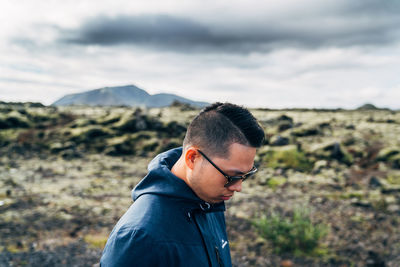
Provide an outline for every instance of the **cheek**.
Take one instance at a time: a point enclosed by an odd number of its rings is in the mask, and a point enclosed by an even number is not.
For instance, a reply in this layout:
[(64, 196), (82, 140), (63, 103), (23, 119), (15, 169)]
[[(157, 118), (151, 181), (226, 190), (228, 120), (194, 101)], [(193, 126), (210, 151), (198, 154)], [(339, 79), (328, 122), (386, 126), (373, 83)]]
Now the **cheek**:
[(196, 170), (195, 175), (193, 178), (196, 179), (195, 183), (200, 186), (203, 190), (210, 191), (219, 190), (217, 189), (223, 188), (226, 182), (226, 179), (211, 166), (206, 165)]
[(226, 182), (226, 178), (221, 175), (213, 173), (213, 174), (208, 177), (208, 183), (214, 187), (219, 189), (223, 188)]

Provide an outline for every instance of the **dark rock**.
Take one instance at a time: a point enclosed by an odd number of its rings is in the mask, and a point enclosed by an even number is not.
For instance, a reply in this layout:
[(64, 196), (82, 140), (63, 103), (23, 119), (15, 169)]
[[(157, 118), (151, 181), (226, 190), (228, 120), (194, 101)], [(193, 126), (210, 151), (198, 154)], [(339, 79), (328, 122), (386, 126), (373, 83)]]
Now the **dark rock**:
[(400, 193), (400, 188), (387, 188), (385, 189), (381, 189), (381, 193), (384, 194), (395, 194)]
[(310, 128), (306, 129), (299, 129), (290, 133), (294, 136), (299, 137), (303, 137), (319, 135), (320, 133), (319, 129), (315, 128)]
[(348, 165), (352, 164), (353, 159), (351, 155), (343, 150), (338, 142), (334, 142), (334, 143), (329, 144), (322, 147), (314, 151), (313, 150), (313, 155), (318, 158), (320, 159), (324, 159), (328, 160), (330, 159), (334, 159), (340, 162), (344, 163)]
[(392, 168), (396, 169), (400, 169), (400, 155), (396, 155), (395, 157), (391, 158), (391, 162)]
[(394, 148), (392, 149), (388, 148), (380, 151), (377, 157), (377, 160), (385, 162), (390, 160), (393, 156), (398, 155), (400, 154), (400, 150), (398, 148)]
[(161, 144), (158, 148), (156, 152), (159, 153), (164, 152), (162, 151), (167, 151), (167, 150), (181, 146), (182, 146), (182, 142), (180, 140), (174, 139), (164, 139)]
[(292, 118), (285, 115), (283, 115), (279, 116), (279, 117), (266, 120), (259, 121), (263, 124), (269, 125), (270, 126), (274, 126), (282, 124), (291, 125), (293, 125), (293, 120)]
[(53, 143), (55, 144), (51, 144), (49, 147), (51, 152), (53, 153), (57, 153), (63, 150), (64, 150), (63, 145), (60, 143)]
[(130, 133), (146, 130), (158, 130), (162, 129), (162, 124), (159, 120), (158, 118), (144, 115), (139, 115), (127, 121), (122, 125), (119, 128), (120, 131), (127, 132), (132, 132)]
[(106, 149), (104, 153), (111, 156), (134, 155), (132, 154), (135, 154), (135, 150), (134, 145), (129, 142), (130, 141), (124, 141), (126, 142), (119, 143), (112, 146)]
[(355, 130), (357, 128), (352, 124), (348, 125), (347, 126), (346, 124), (345, 129), (351, 130)]
[(287, 121), (291, 123), (293, 123), (293, 119), (290, 117), (286, 115), (282, 115), (276, 120), (281, 121)]
[(289, 138), (284, 137), (277, 135), (279, 136), (277, 136), (271, 140), (270, 145), (273, 146), (284, 146), (289, 144)]
[(348, 146), (354, 145), (356, 142), (355, 138), (351, 136), (352, 137), (348, 137), (343, 141), (343, 145)]
[(373, 251), (368, 251), (368, 257), (366, 261), (366, 266), (369, 267), (384, 267), (386, 266), (385, 262), (382, 258), (377, 252)]
[(161, 131), (167, 134), (169, 138), (170, 137), (179, 137), (183, 135), (186, 131), (186, 127), (179, 123), (175, 121), (171, 121), (166, 124)]
[(302, 143), (298, 142), (297, 141), (296, 146), (297, 151), (303, 151), (302, 148)]
[(83, 154), (79, 152), (75, 149), (70, 148), (65, 150), (60, 154), (62, 158), (66, 160), (70, 160), (79, 158), (83, 158)]
[(356, 200), (355, 202), (354, 200), (351, 204), (356, 207), (368, 208), (372, 208), (372, 207), (371, 203), (370, 203), (366, 201), (362, 201)]
[(0, 129), (19, 128), (27, 128), (30, 126), (28, 122), (24, 120), (19, 117), (15, 116), (11, 116), (4, 119), (0, 119)]
[(278, 131), (281, 132), (282, 132), (293, 127), (293, 124), (290, 122), (283, 122), (279, 124), (278, 127)]
[(8, 129), (9, 128), (9, 124), (3, 119), (0, 118), (0, 129)]
[(329, 122), (325, 122), (318, 124), (318, 127), (322, 129), (325, 128), (331, 129), (331, 126)]
[[(337, 142), (335, 142), (332, 147), (331, 152), (331, 157), (335, 159), (340, 160), (344, 157), (344, 153), (342, 151), (339, 143)], [(329, 147), (325, 148), (328, 149), (328, 148)]]
[(89, 129), (85, 134), (86, 138), (88, 139), (92, 139), (100, 137), (104, 137), (108, 135), (108, 133), (102, 129), (97, 127), (95, 128)]
[(378, 178), (374, 176), (372, 176), (369, 181), (369, 188), (374, 189), (375, 189), (382, 186), (382, 184)]
[(397, 147), (395, 148), (387, 148), (380, 151), (376, 158), (377, 161), (381, 161), (384, 162), (390, 166), (395, 169), (400, 169), (400, 151)]
[(145, 156), (146, 154), (146, 152), (151, 152), (157, 150), (155, 149), (159, 146), (159, 142), (160, 141), (152, 139), (154, 140), (149, 141), (151, 142), (147, 142), (141, 147), (142, 155)]

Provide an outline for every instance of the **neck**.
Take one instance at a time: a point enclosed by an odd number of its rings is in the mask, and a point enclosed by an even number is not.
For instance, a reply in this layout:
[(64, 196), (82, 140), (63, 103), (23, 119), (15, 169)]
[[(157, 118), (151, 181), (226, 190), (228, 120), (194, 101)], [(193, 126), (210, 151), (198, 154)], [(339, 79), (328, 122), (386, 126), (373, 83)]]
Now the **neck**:
[(171, 170), (172, 173), (179, 178), (183, 180), (187, 183), (185, 166), (184, 161), (184, 160), (181, 156), (176, 163), (173, 166)]

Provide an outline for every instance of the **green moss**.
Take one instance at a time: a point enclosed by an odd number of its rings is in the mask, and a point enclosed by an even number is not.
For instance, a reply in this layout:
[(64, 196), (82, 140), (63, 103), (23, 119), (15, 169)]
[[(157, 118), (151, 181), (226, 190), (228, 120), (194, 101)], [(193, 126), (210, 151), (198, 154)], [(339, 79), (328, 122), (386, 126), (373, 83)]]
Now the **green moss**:
[(99, 235), (95, 235), (89, 234), (84, 236), (84, 241), (92, 247), (95, 248), (103, 249), (104, 248), (108, 238), (107, 236)]
[(365, 220), (362, 216), (356, 215), (352, 216), (348, 219), (353, 222), (360, 223), (365, 222)]
[(143, 143), (141, 147), (141, 151), (146, 152), (151, 152), (156, 150), (156, 149), (159, 145), (159, 144), (158, 140), (154, 139), (149, 139), (151, 140), (148, 140), (144, 142)]
[(172, 139), (167, 138), (165, 139), (163, 139), (160, 145), (156, 151), (156, 153), (160, 153), (164, 151), (166, 151), (170, 149), (182, 146), (182, 140), (175, 138), (170, 138)]
[(390, 184), (395, 185), (400, 185), (400, 175), (391, 174), (393, 175), (389, 175), (387, 178), (387, 180)]
[(364, 198), (364, 193), (360, 192), (352, 192), (348, 193), (344, 193), (339, 196), (340, 199), (350, 199), (355, 198), (360, 200)]
[(16, 253), (27, 252), (28, 250), (28, 248), (24, 246), (10, 245), (9, 244), (6, 248), (7, 251), (11, 253)]
[(385, 200), (383, 199), (380, 200), (372, 202), (372, 206), (376, 211), (385, 212), (387, 211), (388, 206)]
[(127, 139), (133, 142), (138, 142), (144, 140), (148, 140), (156, 136), (155, 132), (149, 131), (141, 131), (130, 135)]
[(30, 124), (26, 117), (20, 113), (16, 111), (13, 111), (6, 116), (0, 116), (0, 129), (23, 128), (27, 128), (30, 127)]
[(277, 168), (294, 169), (298, 171), (307, 172), (311, 171), (313, 167), (313, 163), (308, 159), (304, 153), (295, 149), (290, 149), (286, 150), (275, 151), (273, 150), (267, 151), (263, 158), (264, 162), (266, 162), (267, 166), (273, 168)]
[(390, 148), (385, 148), (380, 151), (379, 152), (378, 157), (377, 155), (377, 160), (382, 161), (386, 161), (390, 160), (393, 156), (398, 155), (400, 154), (400, 149), (396, 147), (388, 147)]
[(345, 151), (343, 152), (343, 156), (340, 160), (340, 161), (349, 166), (353, 164), (354, 160), (353, 156)]
[(270, 188), (275, 189), (281, 185), (285, 183), (286, 183), (286, 179), (283, 177), (275, 177), (268, 179), (267, 184)]

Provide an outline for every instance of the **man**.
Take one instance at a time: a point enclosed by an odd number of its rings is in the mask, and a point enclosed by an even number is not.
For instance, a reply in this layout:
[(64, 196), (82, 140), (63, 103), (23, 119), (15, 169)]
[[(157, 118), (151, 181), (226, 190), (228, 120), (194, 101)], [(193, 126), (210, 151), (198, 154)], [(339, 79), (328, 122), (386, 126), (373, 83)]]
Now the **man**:
[(194, 119), (189, 126), (182, 147), (170, 150), (159, 155), (149, 163), (148, 173), (132, 192), (134, 202), (122, 217), (112, 231), (105, 247), (101, 261), (102, 266), (232, 266), (224, 216), (225, 202), (242, 189), (242, 182), (258, 170), (253, 165), (257, 147), (261, 147), (265, 133), (250, 112), (246, 109), (230, 103), (215, 103), (203, 109)]

